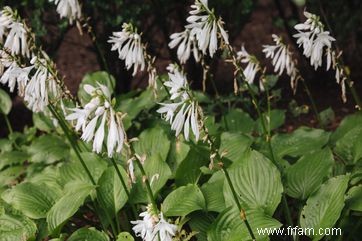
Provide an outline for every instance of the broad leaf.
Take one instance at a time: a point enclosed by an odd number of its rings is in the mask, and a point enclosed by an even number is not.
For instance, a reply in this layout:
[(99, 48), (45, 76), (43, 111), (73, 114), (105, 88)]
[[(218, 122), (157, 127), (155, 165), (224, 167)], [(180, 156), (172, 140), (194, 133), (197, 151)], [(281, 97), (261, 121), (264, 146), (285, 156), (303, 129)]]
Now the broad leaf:
[[(332, 228), (338, 219), (344, 206), (344, 197), (347, 187), (348, 187), (349, 175), (342, 175), (330, 179), (320, 187), (320, 189), (308, 198), (307, 202), (302, 211), (300, 217), (300, 223), (302, 228), (312, 228), (316, 230), (328, 228)], [(317, 232), (310, 236), (315, 241), (320, 240), (323, 236)]]
[(0, 88), (0, 113), (7, 115), (8, 115), (10, 111), (12, 106), (12, 102), (10, 96), (4, 90)]
[(15, 209), (19, 210), (23, 213), (30, 218), (35, 219), (45, 218), (48, 212), (54, 204), (60, 197), (62, 191), (52, 188), (48, 187), (47, 185), (30, 183), (23, 183), (16, 186), (12, 189), (8, 190), (2, 194), (2, 198), (9, 204), (13, 206)]
[(208, 180), (208, 182), (204, 184), (201, 188), (205, 198), (207, 209), (209, 211), (213, 211), (220, 212), (224, 210), (225, 208), (225, 203), (224, 196), (222, 195), (224, 187), (224, 181), (225, 177), (223, 173), (221, 171), (217, 171), (219, 172), (214, 173), (212, 177)]
[[(267, 130), (273, 130), (283, 125), (285, 121), (285, 110), (275, 109), (270, 111), (270, 116), (268, 116), (268, 113), (264, 113), (266, 125)], [(259, 117), (256, 121), (256, 129), (259, 133), (263, 133), (264, 131)]]
[(55, 204), (50, 210), (47, 215), (47, 221), (49, 226), (49, 230), (51, 233), (60, 228), (69, 218), (73, 216), (84, 202), (85, 200), (91, 193), (94, 189), (94, 186), (85, 183), (79, 182), (74, 182), (68, 184), (65, 188), (65, 193)]
[(0, 216), (0, 241), (14, 241), (27, 240), (31, 240), (31, 238), (35, 237), (36, 230), (36, 226), (34, 222), (24, 216), (13, 214), (4, 214)]
[(255, 126), (255, 121), (245, 112), (240, 109), (232, 109), (225, 115), (222, 118), (221, 124), (224, 129), (231, 132), (234, 132), (249, 133), (253, 131)]
[(171, 142), (170, 150), (167, 158), (167, 162), (169, 165), (173, 173), (176, 171), (180, 164), (186, 157), (190, 149), (190, 146), (184, 142), (180, 140), (178, 139), (180, 138), (173, 138), (173, 140)]
[(207, 229), (208, 231), (210, 225), (214, 222), (215, 219), (214, 216), (209, 213), (205, 213), (200, 211), (201, 212), (195, 212), (191, 214), (190, 215), (190, 219), (188, 222), (188, 223), (190, 226), (192, 231), (197, 232), (196, 237), (198, 241), (207, 241)]
[[(245, 241), (252, 240), (250, 235), (244, 222), (240, 219), (239, 211), (234, 208), (230, 207), (222, 212), (212, 224), (209, 228), (207, 233), (208, 241), (234, 241), (241, 240)], [(268, 240), (268, 236), (265, 232), (265, 235), (259, 234), (258, 230), (270, 228), (268, 229), (278, 228), (282, 225), (276, 220), (259, 210), (251, 210), (246, 212), (246, 216), (255, 236), (256, 236), (256, 240)]]
[(288, 167), (285, 172), (285, 178), (286, 193), (290, 196), (295, 198), (304, 200), (309, 197), (312, 193), (318, 189), (325, 179), (332, 171), (332, 166), (334, 162), (333, 156), (331, 152), (327, 147), (325, 149), (308, 154), (299, 159), (296, 163)]
[(362, 125), (361, 127), (360, 125), (353, 128), (349, 131), (342, 137), (336, 142), (335, 151), (338, 156), (344, 160), (352, 164), (355, 164), (358, 160), (362, 158)]
[(360, 112), (357, 112), (344, 118), (337, 129), (331, 134), (331, 138), (330, 138), (333, 145), (337, 140), (338, 140), (341, 138), (348, 132), (355, 127), (360, 125), (362, 122), (362, 111), (358, 111)]
[(94, 228), (83, 228), (79, 229), (72, 234), (67, 241), (109, 241), (109, 237), (106, 234), (106, 233), (99, 231)]
[[(114, 217), (127, 201), (128, 199), (125, 189), (124, 189), (120, 179), (116, 172), (115, 168), (112, 166), (107, 169), (100, 178), (98, 182), (97, 193), (97, 198), (100, 204), (108, 213), (110, 217)], [(128, 177), (125, 171), (122, 166), (118, 165), (122, 177), (126, 185), (128, 185)]]
[[(265, 213), (272, 216), (281, 199), (281, 195), (283, 191), (280, 174), (278, 170), (271, 161), (261, 154), (255, 151), (250, 151), (245, 154), (240, 162), (233, 164), (228, 170), (232, 184), (235, 190), (241, 204), (246, 210), (251, 209), (259, 209), (264, 210)], [(232, 206), (236, 205), (228, 182), (224, 180), (224, 195), (226, 206)]]
[(349, 190), (346, 196), (346, 206), (350, 209), (356, 211), (362, 212), (362, 185), (358, 185), (351, 188)]
[(188, 214), (194, 211), (199, 210), (205, 209), (205, 200), (203, 195), (200, 189), (194, 184), (189, 184), (189, 185), (178, 188), (169, 194), (165, 199), (162, 205), (162, 209), (163, 213), (167, 216), (183, 216)]
[(219, 152), (222, 156), (228, 159), (233, 162), (242, 159), (242, 157), (247, 149), (249, 148), (252, 143), (252, 139), (250, 137), (240, 134), (225, 132), (221, 134), (221, 138)]
[(52, 131), (55, 127), (53, 121), (47, 116), (42, 112), (37, 112), (39, 113), (33, 113), (33, 122), (35, 127), (40, 130), (45, 132), (49, 132)]
[(115, 241), (134, 241), (134, 239), (132, 235), (130, 233), (126, 232), (124, 232), (120, 233), (117, 237), (117, 240)]
[(31, 156), (30, 161), (33, 162), (37, 162), (52, 163), (56, 161), (63, 160), (69, 157), (70, 153), (70, 147), (65, 143), (63, 139), (57, 136), (53, 135), (43, 135), (35, 140), (28, 149), (28, 151)]
[(25, 152), (21, 151), (17, 151), (13, 150), (15, 151), (11, 151), (5, 152), (0, 154), (0, 170), (4, 168), (6, 166), (11, 166), (17, 164), (23, 164), (29, 157), (29, 155)]

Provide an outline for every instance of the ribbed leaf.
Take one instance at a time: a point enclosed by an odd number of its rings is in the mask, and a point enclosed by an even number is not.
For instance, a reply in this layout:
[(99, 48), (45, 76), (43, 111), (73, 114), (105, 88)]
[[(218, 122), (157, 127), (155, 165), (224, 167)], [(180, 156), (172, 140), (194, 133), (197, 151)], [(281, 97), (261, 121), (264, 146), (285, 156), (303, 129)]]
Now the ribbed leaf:
[(362, 122), (362, 111), (358, 111), (360, 112), (357, 112), (344, 118), (338, 127), (331, 135), (331, 141), (333, 144), (338, 140), (341, 138), (348, 132), (355, 127), (360, 125)]
[(300, 127), (291, 134), (279, 134), (275, 135), (272, 139), (272, 146), (274, 151), (277, 156), (282, 157), (287, 155), (292, 156), (298, 156), (303, 155), (312, 151), (322, 149), (327, 143), (329, 138), (329, 134), (323, 130), (304, 127)]
[(134, 239), (132, 235), (130, 233), (126, 232), (124, 232), (120, 233), (117, 237), (117, 240), (115, 241), (134, 241)]
[(359, 125), (351, 129), (336, 142), (335, 150), (336, 154), (344, 160), (350, 162), (348, 163), (354, 164), (360, 159), (362, 158), (362, 126)]
[(225, 115), (222, 118), (221, 124), (224, 129), (231, 132), (234, 132), (249, 133), (253, 131), (255, 126), (255, 121), (245, 112), (240, 109), (232, 109)]
[[(272, 130), (273, 130), (283, 125), (285, 121), (285, 110), (275, 109), (270, 111), (270, 117), (268, 118), (266, 118), (266, 128)], [(256, 131), (260, 132), (258, 133), (263, 133), (263, 131), (264, 131), (259, 117), (256, 121)], [(264, 113), (265, 116), (267, 116), (267, 113)]]
[[(234, 241), (241, 240), (245, 241), (252, 240), (251, 236), (247, 230), (245, 223), (240, 219), (239, 211), (235, 207), (233, 208), (230, 207), (222, 212), (212, 224), (209, 228), (207, 233), (208, 241)], [(265, 235), (258, 235), (257, 229), (270, 228), (278, 228), (282, 225), (278, 221), (267, 215), (260, 210), (251, 210), (246, 212), (246, 216), (255, 236), (256, 236), (256, 240), (268, 240), (268, 237)]]
[(213, 211), (220, 212), (224, 210), (225, 208), (225, 202), (223, 194), (222, 196), (224, 185), (224, 181), (225, 177), (223, 173), (221, 171), (217, 171), (219, 172), (214, 173), (212, 177), (208, 180), (208, 182), (204, 184), (201, 188), (205, 198), (207, 209), (209, 211)]
[(103, 232), (101, 232), (97, 230), (94, 228), (83, 228), (79, 229), (72, 234), (67, 241), (109, 241), (109, 237)]
[(0, 161), (1, 159), (0, 166), (0, 170), (4, 168), (5, 166), (9, 166), (17, 164), (21, 164), (25, 162), (28, 158), (29, 156), (26, 152), (20, 151), (16, 151), (15, 150), (6, 152), (0, 154)]
[(285, 172), (286, 193), (290, 196), (295, 198), (304, 200), (309, 197), (309, 195), (318, 189), (325, 179), (331, 172), (332, 166), (334, 162), (333, 156), (331, 151), (327, 147), (325, 149), (308, 154), (299, 159), (296, 163), (287, 168)]
[[(127, 202), (128, 198), (114, 167), (109, 167), (102, 175), (98, 182), (97, 193), (97, 198), (100, 204), (108, 213), (111, 217), (115, 216), (118, 212), (124, 205)], [(125, 171), (122, 166), (118, 165), (123, 179), (126, 185), (129, 185), (127, 173)]]
[(162, 206), (162, 210), (166, 216), (183, 216), (188, 214), (194, 211), (199, 210), (205, 209), (205, 200), (201, 191), (197, 186), (198, 185), (191, 184), (178, 188), (169, 194), (165, 199)]
[(195, 212), (191, 214), (190, 215), (190, 219), (188, 222), (188, 223), (190, 226), (192, 231), (197, 232), (196, 237), (198, 241), (207, 241), (207, 229), (208, 231), (210, 225), (214, 222), (215, 219), (214, 216), (208, 213), (206, 213), (199, 211), (201, 212)]
[(349, 190), (346, 197), (346, 206), (350, 209), (356, 211), (362, 212), (362, 185), (358, 185), (351, 188)]
[(190, 146), (182, 141), (178, 138), (173, 138), (171, 142), (170, 150), (167, 159), (167, 163), (169, 164), (170, 168), (174, 174), (177, 169), (182, 161), (185, 159), (190, 149)]
[(228, 159), (233, 162), (238, 160), (241, 159), (245, 151), (249, 148), (252, 143), (252, 139), (249, 137), (245, 135), (233, 133), (225, 132), (221, 134), (221, 138), (219, 151), (222, 156)]
[[(261, 154), (255, 151), (250, 151), (245, 154), (242, 160), (229, 168), (229, 173), (231, 181), (242, 205), (246, 209), (263, 209), (267, 215), (272, 215), (277, 207), (281, 199), (281, 194), (283, 191), (283, 187), (281, 181), (280, 173), (271, 161)], [(236, 205), (230, 188), (228, 182), (224, 181), (224, 195), (226, 206), (232, 206)]]
[(159, 156), (165, 162), (170, 148), (170, 141), (167, 135), (162, 127), (158, 126), (156, 126), (156, 127), (143, 131), (139, 137), (139, 141), (138, 141), (133, 144), (135, 151), (139, 156), (146, 155), (146, 159), (152, 156)]
[(47, 221), (49, 226), (49, 230), (51, 233), (62, 226), (65, 222), (67, 220), (75, 214), (79, 208), (85, 201), (86, 197), (90, 195), (94, 188), (94, 186), (85, 183), (79, 182), (74, 182), (68, 184), (65, 188), (65, 193), (55, 204), (50, 210), (47, 215)]
[(27, 216), (33, 219), (45, 218), (48, 211), (49, 211), (61, 194), (61, 191), (53, 188), (49, 188), (47, 185), (30, 183), (23, 183), (18, 185), (13, 188), (8, 190), (2, 194), (3, 200), (14, 207), (15, 209), (19, 210)]
[(27, 240), (35, 236), (36, 230), (36, 226), (34, 222), (24, 216), (17, 215), (13, 214), (4, 214), (0, 216), (0, 241), (18, 241)]
[[(321, 186), (319, 190), (309, 197), (306, 204), (303, 209), (300, 216), (300, 223), (302, 228), (312, 228), (316, 230), (328, 228), (332, 228), (338, 219), (342, 210), (344, 206), (344, 197), (347, 187), (348, 187), (349, 175), (343, 175), (331, 178), (325, 183)], [(315, 241), (320, 240), (323, 236), (316, 232), (310, 237)]]

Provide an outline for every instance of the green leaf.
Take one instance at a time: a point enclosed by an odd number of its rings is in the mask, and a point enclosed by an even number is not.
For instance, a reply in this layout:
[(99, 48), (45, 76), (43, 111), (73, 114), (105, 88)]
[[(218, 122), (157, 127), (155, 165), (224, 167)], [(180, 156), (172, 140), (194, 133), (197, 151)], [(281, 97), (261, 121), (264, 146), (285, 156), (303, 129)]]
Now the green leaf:
[(359, 186), (355, 186), (349, 189), (346, 196), (346, 206), (350, 209), (356, 211), (362, 212), (362, 185), (357, 185)]
[(209, 227), (214, 221), (215, 220), (214, 216), (209, 213), (197, 212), (193, 212), (195, 213), (190, 214), (190, 219), (188, 222), (188, 223), (190, 226), (192, 231), (197, 232), (196, 237), (198, 241), (207, 241), (207, 231)]
[(117, 236), (117, 240), (115, 241), (134, 241), (134, 239), (130, 233), (126, 232), (122, 232)]
[(50, 188), (46, 185), (40, 184), (27, 183), (23, 183), (18, 185), (13, 188), (8, 190), (2, 194), (3, 200), (14, 207), (15, 209), (19, 210), (23, 213), (30, 218), (35, 219), (45, 218), (47, 213), (58, 199), (59, 199), (61, 195), (61, 191), (56, 189)]
[(12, 106), (12, 102), (10, 97), (7, 93), (7, 92), (2, 89), (0, 89), (0, 112), (6, 115), (8, 115), (10, 111)]
[(362, 158), (362, 125), (361, 127), (360, 125), (353, 128), (349, 131), (342, 137), (338, 140), (337, 140), (335, 148), (335, 152), (339, 157), (348, 162), (351, 164), (355, 164), (358, 160)]
[[(270, 111), (270, 117), (268, 118), (266, 118), (266, 126), (267, 130), (273, 130), (283, 125), (285, 121), (285, 110), (275, 109), (274, 109)], [(259, 117), (256, 121), (256, 129), (259, 133), (263, 133), (264, 131), (262, 125), (260, 121), (260, 119)], [(264, 116), (268, 117), (268, 113), (264, 113)]]
[(80, 229), (79, 229), (72, 234), (67, 241), (109, 241), (109, 237), (103, 232), (99, 231), (94, 228), (82, 228)]
[(83, 106), (91, 100), (91, 96), (87, 93), (86, 93), (84, 89), (84, 85), (88, 84), (96, 87), (99, 85), (96, 83), (102, 84), (108, 87), (112, 95), (115, 87), (115, 80), (113, 76), (108, 73), (104, 71), (98, 71), (96, 72), (90, 73), (85, 75), (82, 80), (79, 87), (78, 92), (78, 97)]
[[(124, 206), (128, 199), (126, 192), (122, 185), (121, 181), (116, 172), (115, 168), (112, 166), (107, 169), (100, 178), (98, 182), (97, 193), (97, 198), (100, 204), (108, 213), (110, 217), (114, 217), (123, 206)], [(120, 171), (123, 179), (128, 186), (128, 177), (125, 171), (122, 166), (118, 165)]]
[(344, 118), (337, 129), (331, 135), (331, 143), (334, 144), (337, 140), (341, 138), (348, 132), (355, 127), (360, 125), (362, 122), (362, 111), (358, 111), (360, 112), (357, 112)]
[(310, 152), (321, 149), (327, 144), (329, 137), (329, 133), (319, 129), (314, 129), (305, 127), (301, 127), (290, 134), (277, 134), (272, 138), (271, 142), (273, 149), (275, 153), (278, 157), (283, 157), (287, 155), (294, 157), (303, 155)]
[(139, 141), (133, 143), (134, 148), (136, 153), (140, 156), (145, 155), (147, 159), (148, 158), (154, 155), (160, 157), (165, 162), (170, 148), (170, 141), (167, 135), (162, 127), (158, 126), (155, 127), (150, 129), (148, 129), (144, 130), (139, 137)]
[(31, 240), (31, 238), (35, 237), (35, 234), (37, 229), (35, 223), (29, 219), (24, 216), (13, 214), (5, 214), (0, 216), (0, 241), (14, 241)]
[(173, 138), (171, 142), (170, 150), (167, 158), (167, 162), (169, 165), (172, 171), (172, 173), (175, 173), (180, 164), (186, 157), (190, 149), (190, 146), (178, 138)]
[[(344, 197), (346, 190), (348, 186), (349, 179), (349, 175), (341, 175), (330, 179), (320, 187), (320, 189), (308, 198), (307, 202), (302, 211), (300, 217), (300, 223), (302, 228), (312, 228), (316, 230), (328, 228), (332, 228), (340, 216), (342, 210), (344, 206)], [(320, 240), (323, 236), (316, 232), (315, 234), (310, 236), (314, 241)]]
[[(207, 233), (208, 241), (234, 241), (241, 240), (245, 241), (252, 240), (250, 235), (244, 222), (240, 219), (239, 211), (234, 208), (230, 207), (222, 212), (212, 224), (209, 228)], [(281, 227), (281, 225), (278, 221), (267, 215), (263, 211), (259, 210), (247, 210), (246, 215), (249, 223), (257, 240), (263, 240), (267, 239), (267, 235), (259, 235), (258, 230), (268, 228), (272, 229)]]
[(70, 154), (70, 150), (69, 146), (65, 143), (63, 139), (57, 136), (53, 135), (44, 135), (34, 140), (30, 147), (28, 148), (28, 152), (31, 156), (30, 161), (38, 163), (42, 162), (47, 163), (51, 163), (68, 158)]
[[(86, 172), (79, 160), (75, 160), (65, 164), (60, 167), (59, 170), (60, 182), (63, 184), (73, 181), (77, 180), (81, 182), (92, 184), (89, 177)], [(96, 154), (92, 153), (87, 153), (85, 152), (80, 154), (84, 160), (96, 183), (102, 174), (107, 168), (107, 163), (103, 160), (99, 158)]]
[[(259, 209), (264, 210), (265, 213), (271, 216), (274, 212), (281, 200), (281, 195), (283, 191), (280, 174), (278, 170), (271, 161), (261, 154), (255, 151), (250, 151), (244, 155), (241, 161), (233, 165), (228, 169), (231, 181), (241, 204), (246, 209)], [(232, 206), (236, 205), (233, 198), (233, 195), (229, 186), (228, 182), (224, 181), (224, 195), (226, 206)]]
[(221, 171), (217, 171), (219, 172), (214, 173), (212, 177), (208, 180), (208, 182), (204, 184), (201, 188), (205, 198), (207, 209), (209, 211), (222, 212), (225, 208), (225, 203), (224, 196), (219, 194), (223, 193), (225, 176), (224, 175)]
[(330, 107), (324, 110), (319, 113), (321, 125), (324, 126), (326, 126), (331, 123), (335, 120), (335, 114), (332, 108)]
[(162, 209), (163, 213), (167, 216), (184, 216), (194, 211), (199, 210), (205, 209), (205, 200), (203, 195), (200, 189), (194, 184), (189, 184), (189, 185), (178, 188), (170, 193), (165, 199), (162, 205)]
[(240, 109), (231, 109), (227, 114), (222, 117), (222, 121), (221, 124), (224, 129), (233, 132), (249, 133), (253, 131), (254, 130), (255, 122), (248, 114)]
[(244, 154), (246, 150), (250, 147), (252, 143), (252, 139), (246, 135), (234, 133), (225, 132), (221, 134), (221, 138), (219, 152), (223, 157), (228, 159), (233, 162), (240, 160)]
[(94, 186), (85, 183), (79, 182), (74, 182), (68, 184), (65, 188), (64, 194), (55, 204), (50, 210), (47, 215), (47, 221), (49, 226), (49, 230), (51, 233), (58, 229), (71, 217), (77, 212), (79, 208), (84, 202), (87, 196), (89, 196), (94, 189)]
[(285, 171), (285, 177), (286, 193), (291, 197), (303, 200), (309, 197), (313, 192), (317, 190), (326, 178), (331, 172), (334, 161), (332, 152), (327, 147), (325, 149), (308, 154), (299, 159), (296, 163), (288, 167)]
[(42, 112), (35, 113), (34, 111), (33, 116), (33, 122), (35, 127), (40, 130), (45, 132), (49, 132), (52, 131), (55, 127), (52, 120)]
[(11, 166), (17, 164), (22, 164), (27, 160), (29, 156), (26, 152), (20, 151), (8, 151), (10, 152), (5, 152), (1, 154), (0, 155), (0, 161), (1, 159), (0, 166), (0, 170), (4, 168), (6, 166)]
[(196, 183), (201, 173), (200, 167), (204, 166), (209, 164), (210, 160), (209, 153), (206, 149), (199, 148), (196, 146), (192, 146), (190, 150), (185, 158), (181, 163), (176, 171), (175, 177), (175, 181), (177, 186), (181, 186), (185, 185), (189, 183)]
[(22, 166), (13, 166), (15, 167), (10, 167), (0, 172), (0, 186), (11, 185), (13, 185), (18, 182), (17, 181), (16, 179), (21, 175), (22, 175), (24, 171), (24, 167)]

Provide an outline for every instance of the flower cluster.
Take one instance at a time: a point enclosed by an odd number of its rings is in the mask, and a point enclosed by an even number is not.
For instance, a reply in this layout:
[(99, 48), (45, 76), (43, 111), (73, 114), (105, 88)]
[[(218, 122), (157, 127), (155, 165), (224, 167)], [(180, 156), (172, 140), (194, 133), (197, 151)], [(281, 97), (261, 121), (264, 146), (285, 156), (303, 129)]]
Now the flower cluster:
[(285, 72), (290, 78), (291, 83), (291, 87), (295, 93), (298, 79), (298, 70), (296, 67), (296, 62), (293, 58), (293, 55), (289, 48), (290, 47), (283, 42), (282, 37), (273, 34), (272, 37), (275, 44), (273, 45), (263, 45), (263, 51), (266, 57), (272, 59), (272, 64), (274, 67), (274, 72), (281, 76)]
[(327, 48), (327, 54), (332, 46), (332, 42), (336, 40), (332, 37), (331, 37), (329, 32), (324, 30), (324, 25), (320, 21), (318, 16), (305, 11), (304, 14), (307, 19), (304, 23), (296, 24), (295, 29), (299, 32), (293, 36), (297, 39), (297, 44), (303, 47), (303, 54), (308, 58), (310, 58), (310, 64), (316, 69), (322, 65), (323, 53), (324, 49)]
[(250, 84), (252, 84), (253, 83), (257, 73), (261, 68), (259, 62), (255, 56), (249, 54), (246, 50), (244, 46), (242, 46), (241, 50), (237, 52), (237, 56), (238, 60), (242, 63), (247, 64), (247, 65), (243, 71), (244, 77), (245, 75), (245, 80)]
[(172, 239), (175, 235), (177, 230), (177, 226), (168, 222), (164, 217), (163, 213), (161, 211), (159, 215), (152, 211), (152, 205), (149, 205), (146, 211), (141, 213), (139, 216), (142, 217), (142, 220), (130, 221), (134, 225), (133, 230), (137, 236), (142, 238), (142, 240), (147, 241), (155, 241), (159, 240), (166, 241), (172, 241)]
[(81, 8), (79, 3), (78, 0), (50, 0), (50, 2), (54, 2), (57, 6), (57, 9), (56, 9), (61, 18), (68, 18), (70, 23), (72, 24), (73, 21), (81, 18)]
[[(105, 86), (98, 83), (96, 87), (88, 84), (84, 85), (84, 90), (92, 97), (89, 103), (88, 103), (82, 108), (71, 108), (72, 113), (66, 116), (66, 120), (73, 121), (75, 122), (75, 128), (78, 132), (81, 128), (82, 132), (81, 139), (87, 142), (93, 141), (93, 150), (97, 153), (102, 152), (104, 141), (106, 145), (109, 158), (114, 155), (114, 152), (120, 153), (122, 149), (124, 141), (126, 137), (122, 121), (122, 116), (113, 109), (110, 90)], [(105, 138), (106, 132), (108, 132), (107, 138)]]
[(177, 52), (180, 62), (185, 63), (190, 56), (190, 52), (193, 51), (193, 54), (196, 61), (199, 61), (199, 51), (206, 55), (207, 51), (212, 58), (219, 46), (219, 40), (229, 45), (228, 36), (223, 27), (224, 24), (221, 18), (216, 17), (212, 10), (209, 9), (207, 0), (196, 0), (195, 3), (191, 7), (190, 15), (187, 19), (188, 24), (185, 27), (185, 31), (178, 33), (171, 34), (171, 41), (169, 44), (169, 48), (174, 48), (179, 45)]
[(169, 88), (170, 97), (171, 103), (160, 103), (161, 107), (156, 111), (159, 113), (171, 124), (171, 129), (176, 131), (176, 137), (180, 134), (183, 129), (184, 132), (184, 136), (186, 140), (189, 140), (190, 126), (196, 140), (200, 139), (199, 138), (200, 132), (199, 117), (200, 109), (196, 101), (191, 98), (189, 92), (187, 91), (188, 85), (186, 77), (184, 73), (179, 70), (178, 66), (172, 64), (168, 67), (169, 73), (168, 73), (170, 79), (163, 84)]
[(142, 72), (145, 68), (145, 62), (144, 49), (141, 40), (141, 36), (137, 32), (133, 25), (129, 23), (124, 23), (122, 26), (122, 31), (118, 32), (114, 32), (109, 41), (112, 45), (111, 51), (118, 51), (119, 57), (120, 59), (125, 61), (126, 67), (128, 71), (133, 65), (134, 70), (132, 75), (135, 75), (139, 68)]

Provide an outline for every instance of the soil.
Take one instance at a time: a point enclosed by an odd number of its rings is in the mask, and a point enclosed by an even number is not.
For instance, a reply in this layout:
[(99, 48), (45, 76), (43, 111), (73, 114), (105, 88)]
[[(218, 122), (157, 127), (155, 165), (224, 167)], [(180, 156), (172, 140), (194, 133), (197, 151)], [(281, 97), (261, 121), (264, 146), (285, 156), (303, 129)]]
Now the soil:
[[(71, 92), (75, 95), (82, 77), (87, 73), (96, 71), (101, 69), (93, 43), (87, 34), (81, 35), (75, 26), (67, 31), (54, 57), (55, 61), (60, 73), (65, 76), (65, 82)], [(272, 43), (271, 34), (281, 34), (290, 43), (287, 33), (281, 28), (274, 25), (275, 19), (280, 15), (273, 0), (260, 0), (252, 14), (249, 21), (240, 32), (237, 38), (234, 39), (232, 44), (238, 50), (244, 43), (247, 50), (261, 59), (262, 55), (262, 45)], [(305, 78), (317, 103), (318, 109), (323, 110), (330, 106), (335, 112), (336, 117), (334, 122), (328, 128), (333, 129), (337, 126), (341, 119), (348, 114), (354, 112), (355, 108), (351, 96), (348, 97), (348, 103), (344, 104), (341, 100), (340, 95), (340, 89), (333, 79), (333, 73), (324, 74), (322, 70), (316, 72), (309, 67), (305, 59), (299, 57), (301, 73), (305, 73)], [(13, 108), (9, 116), (15, 130), (20, 131), (27, 125), (31, 125), (31, 112), (24, 107), (20, 98), (13, 96)], [(232, 66), (219, 61), (213, 64), (217, 70), (214, 74), (216, 85), (224, 92), (232, 92), (232, 79), (233, 71)], [(286, 108), (293, 97), (299, 105), (305, 104), (310, 105), (301, 85), (295, 96), (292, 95), (289, 86), (288, 80), (282, 78), (279, 83), (279, 87), (283, 87), (283, 98), (280, 103), (280, 107)], [(292, 130), (301, 125), (316, 126), (316, 120), (311, 112), (296, 118), (292, 117), (288, 115), (286, 124), (281, 130), (287, 132)], [(169, 53), (165, 49), (165, 45), (157, 45), (161, 46), (157, 54), (158, 59), (156, 63), (158, 69), (165, 73), (165, 68), (169, 62)], [(147, 78), (146, 74), (141, 74), (133, 78), (130, 85), (132, 89), (147, 85)], [(356, 61), (351, 61), (359, 58), (353, 50), (353, 41), (352, 43), (345, 51), (347, 54), (347, 64), (356, 63)], [(352, 77), (357, 80), (362, 77), (362, 72), (359, 66), (351, 64)], [(4, 121), (0, 118), (0, 136), (6, 136), (6, 130)], [(358, 88), (358, 93), (362, 94), (362, 85), (356, 81), (354, 85)], [(154, 34), (156, 43), (159, 42), (157, 38), (158, 34)], [(290, 14), (290, 9), (286, 9), (286, 14)], [(121, 65), (120, 61), (113, 63), (116, 65)], [(303, 9), (299, 9), (300, 15)], [(155, 33), (160, 30), (155, 29)]]

